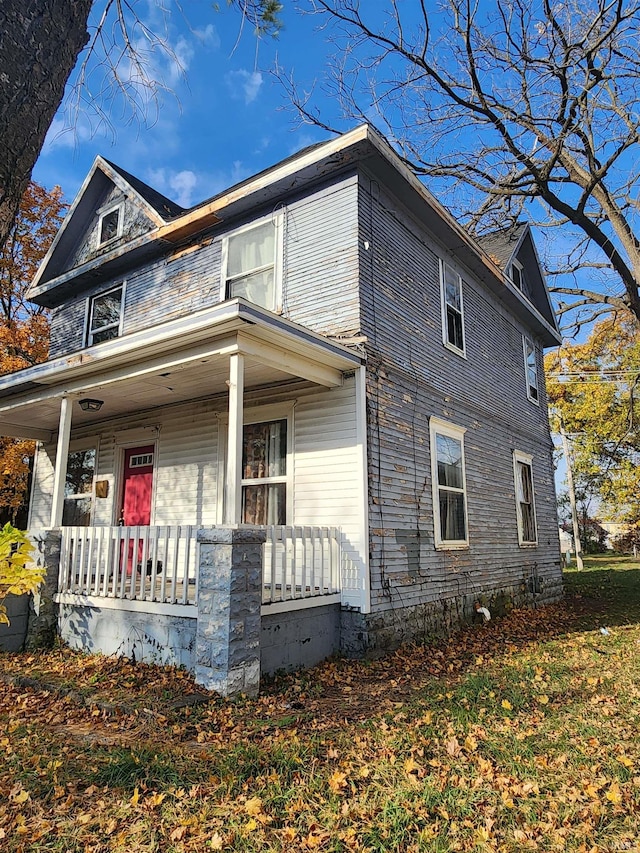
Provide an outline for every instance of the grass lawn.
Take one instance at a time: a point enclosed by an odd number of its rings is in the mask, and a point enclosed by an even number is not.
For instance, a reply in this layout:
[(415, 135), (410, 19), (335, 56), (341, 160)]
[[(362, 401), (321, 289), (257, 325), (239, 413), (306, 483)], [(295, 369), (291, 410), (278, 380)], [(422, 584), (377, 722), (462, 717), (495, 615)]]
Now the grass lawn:
[(518, 611), (434, 646), (408, 646), (375, 662), (331, 661), (309, 672), (279, 678), (265, 686), (259, 700), (191, 702), (198, 689), (185, 672), (58, 650), (47, 655), (1, 656), (0, 742), (4, 769), (0, 777), (0, 848), (4, 851), (55, 851), (59, 853), (123, 851), (404, 851), (640, 851), (640, 562), (601, 556), (587, 560), (584, 572), (566, 572), (567, 598), (562, 603), (533, 611)]

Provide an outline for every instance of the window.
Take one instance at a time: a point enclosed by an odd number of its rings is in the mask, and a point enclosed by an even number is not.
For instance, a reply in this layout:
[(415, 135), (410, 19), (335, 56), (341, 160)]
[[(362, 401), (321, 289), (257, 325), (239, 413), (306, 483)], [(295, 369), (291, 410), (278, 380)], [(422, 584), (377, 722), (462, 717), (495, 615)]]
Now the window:
[(524, 270), (522, 265), (517, 261), (513, 261), (510, 268), (510, 277), (516, 288), (523, 292), (524, 292)]
[(96, 460), (96, 447), (90, 447), (85, 449), (70, 452), (68, 456), (62, 522), (63, 526), (89, 526), (91, 521)]
[(430, 430), (435, 536), (435, 544), (437, 548), (467, 547), (468, 542), (464, 454), (464, 429), (431, 417)]
[(121, 235), (121, 204), (104, 212), (100, 217), (98, 226), (99, 244), (100, 246)]
[(527, 395), (530, 400), (537, 403), (539, 398), (536, 356), (535, 346), (527, 337), (523, 338), (524, 356), (524, 362), (527, 386)]
[(281, 226), (281, 217), (277, 216), (261, 223), (241, 230), (224, 239), (223, 246), (223, 299), (240, 297), (273, 311), (279, 310), (280, 295), (279, 252)]
[(242, 522), (247, 524), (268, 525), (282, 525), (286, 523), (287, 485), (287, 419), (249, 424), (245, 424), (243, 436), (242, 489)]
[(532, 471), (532, 457), (514, 450), (514, 471), (519, 545), (528, 545), (537, 544), (537, 535)]
[(460, 354), (464, 355), (465, 348), (464, 335), (463, 299), (462, 294), (462, 279), (448, 264), (440, 260), (440, 271), (442, 307), (443, 339), (444, 344)]
[(87, 345), (89, 346), (118, 337), (121, 333), (124, 287), (121, 285), (111, 290), (92, 298), (90, 303), (88, 331), (87, 336)]

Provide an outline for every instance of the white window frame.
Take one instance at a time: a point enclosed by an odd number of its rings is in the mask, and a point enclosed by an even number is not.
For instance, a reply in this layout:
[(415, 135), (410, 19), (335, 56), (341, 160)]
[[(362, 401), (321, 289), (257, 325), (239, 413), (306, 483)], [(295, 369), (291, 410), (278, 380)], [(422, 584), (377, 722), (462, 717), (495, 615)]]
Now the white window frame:
[[(537, 531), (537, 518), (535, 502), (535, 492), (533, 472), (533, 459), (532, 455), (517, 450), (513, 450), (513, 461), (515, 496), (518, 537), (520, 547), (532, 547), (537, 546), (538, 542)], [(533, 541), (524, 539), (524, 521), (519, 493), (521, 480), (519, 466), (521, 465), (526, 466), (529, 470), (531, 486), (531, 508), (534, 537)]]
[[(509, 276), (511, 281), (516, 289), (523, 294), (525, 293), (525, 288), (524, 267), (519, 261), (513, 260), (510, 265)], [(518, 284), (514, 276), (514, 270), (518, 270), (520, 284)]]
[[(287, 420), (286, 474), (279, 477), (261, 479), (260, 483), (275, 482), (286, 482), (286, 525), (294, 524), (294, 403), (282, 405), (277, 404), (252, 407), (243, 412), (243, 433), (245, 425), (282, 420)], [(224, 515), (224, 504), (228, 434), (228, 413), (218, 413), (219, 426), (219, 475), (217, 511), (219, 525), (223, 523)], [(241, 478), (241, 487), (258, 482), (255, 480), (247, 480)]]
[[(108, 207), (100, 211), (98, 222), (97, 237), (97, 243), (99, 248), (103, 247), (116, 240), (122, 235), (123, 227), (123, 219), (124, 203), (121, 201)], [(104, 218), (116, 211), (118, 212), (118, 216), (116, 234), (106, 240), (101, 240), (103, 222)]]
[(89, 524), (86, 526), (92, 526), (94, 522), (96, 502), (95, 486), (98, 475), (99, 449), (99, 441), (98, 437), (77, 440), (70, 442), (65, 463), (65, 485), (66, 483), (66, 474), (69, 462), (69, 456), (74, 453), (89, 450), (95, 450), (95, 463), (93, 475), (91, 491), (83, 493), (76, 493), (72, 495), (64, 495), (63, 504), (68, 500), (75, 500), (90, 499), (91, 506)]
[[(116, 337), (121, 337), (123, 332), (124, 311), (125, 301), (126, 283), (122, 281), (109, 289), (95, 294), (88, 299), (87, 306), (86, 332), (85, 337), (86, 346), (94, 346), (93, 337), (94, 334), (109, 328), (115, 327), (115, 324), (101, 327), (96, 329), (92, 329), (93, 307), (95, 300), (121, 289), (120, 316), (117, 326), (118, 331)], [(100, 342), (105, 343), (106, 341)]]
[[(536, 347), (532, 340), (526, 336), (523, 336), (523, 353), (525, 377), (527, 396), (532, 403), (539, 405), (539, 392), (538, 369)], [(535, 385), (530, 382), (530, 368), (529, 359), (530, 353), (533, 359), (533, 375), (535, 379)]]
[[(441, 300), (441, 309), (442, 337), (444, 346), (461, 357), (466, 358), (466, 343), (463, 294), (463, 281), (461, 276), (452, 265), (440, 258), (439, 261), (439, 269)], [(448, 270), (457, 281), (457, 285), (460, 297), (460, 316), (462, 339), (462, 349), (455, 345), (449, 338), (448, 332), (446, 291), (445, 282)], [(452, 305), (452, 310), (458, 311)]]
[[(468, 516), (464, 437), (467, 429), (432, 416), (429, 423), (430, 435), (431, 471), (434, 526), (434, 545), (437, 550), (448, 550), (465, 549), (469, 547), (469, 520)], [(462, 479), (463, 485), (461, 489), (447, 486), (440, 486), (438, 476), (437, 444), (436, 439), (437, 435), (447, 436), (460, 442), (461, 447)], [(466, 539), (460, 540), (443, 540), (441, 534), (440, 504), (439, 499), (441, 489), (458, 493), (463, 495), (463, 501)]]
[[(229, 233), (222, 238), (221, 257), (220, 301), (224, 301), (231, 297), (227, 297), (227, 269), (229, 249), (229, 240), (233, 237), (260, 227), (270, 222), (274, 225), (274, 262), (273, 266), (274, 284), (274, 304), (267, 309), (275, 313), (282, 313), (282, 281), (283, 259), (283, 212), (278, 212), (256, 220)], [(255, 270), (249, 270), (246, 274), (269, 268), (265, 266)]]

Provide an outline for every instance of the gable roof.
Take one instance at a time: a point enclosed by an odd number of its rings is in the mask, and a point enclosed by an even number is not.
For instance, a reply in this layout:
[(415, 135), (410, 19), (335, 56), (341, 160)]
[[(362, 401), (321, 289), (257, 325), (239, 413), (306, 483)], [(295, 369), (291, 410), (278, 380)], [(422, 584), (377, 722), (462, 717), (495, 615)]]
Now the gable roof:
[(506, 270), (516, 254), (528, 228), (528, 223), (519, 222), (508, 229), (495, 231), (474, 237), (484, 252), (494, 259), (502, 270)]
[(511, 282), (510, 266), (516, 258), (525, 270), (527, 285), (524, 295), (536, 307), (558, 334), (557, 319), (550, 298), (543, 271), (529, 224), (525, 222), (519, 222), (510, 228), (491, 232), (476, 238), (481, 247), (497, 264)]
[[(164, 197), (130, 175), (102, 158), (97, 159), (60, 232), (63, 236), (84, 200), (98, 169), (117, 184), (128, 188), (146, 208), (156, 227), (71, 269), (51, 269), (44, 275), (50, 256), (46, 258), (28, 293), (28, 298), (44, 306), (55, 306), (79, 287), (125, 273), (133, 266), (161, 256), (209, 232), (222, 221), (231, 222), (255, 215), (255, 211), (279, 204), (287, 195), (301, 193), (316, 184), (364, 169), (376, 180), (391, 189), (397, 199), (481, 282), (491, 290), (537, 334), (545, 345), (555, 345), (561, 341), (547, 294), (537, 305), (522, 295), (507, 278), (498, 258), (489, 254), (430, 192), (381, 135), (370, 124), (364, 124), (342, 135), (309, 147), (188, 210), (169, 216), (178, 205), (164, 206)], [(52, 248), (55, 255), (60, 233)], [(545, 290), (544, 280), (540, 278), (540, 287)]]
[(132, 199), (150, 221), (153, 229), (164, 225), (174, 217), (184, 213), (184, 209), (125, 171), (98, 155), (70, 207), (68, 212), (26, 294), (28, 300), (38, 295), (42, 285), (54, 281), (65, 271), (64, 264), (78, 242), (78, 235), (86, 231), (87, 224), (95, 214), (106, 191), (109, 186), (118, 188), (123, 194)]
[(162, 217), (165, 221), (182, 214), (187, 210), (160, 193), (130, 173), (110, 161), (106, 160), (104, 162), (123, 178), (126, 183)]

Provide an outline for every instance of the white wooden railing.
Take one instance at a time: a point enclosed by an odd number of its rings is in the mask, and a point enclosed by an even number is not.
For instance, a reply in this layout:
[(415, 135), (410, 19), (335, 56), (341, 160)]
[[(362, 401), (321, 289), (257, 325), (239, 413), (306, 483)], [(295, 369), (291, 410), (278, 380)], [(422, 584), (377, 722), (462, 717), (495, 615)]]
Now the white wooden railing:
[[(58, 591), (62, 593), (174, 604), (197, 604), (197, 560), (196, 527), (189, 525), (174, 526), (120, 527), (63, 527)], [(340, 594), (342, 565), (341, 530), (336, 527), (269, 526), (264, 547), (262, 601), (265, 605)]]
[(267, 531), (267, 540), (264, 547), (263, 574), (263, 604), (301, 600), (314, 597), (336, 594), (340, 591), (341, 544), (340, 528), (318, 527), (268, 526)]
[(62, 527), (59, 591), (83, 595), (178, 604), (196, 604), (197, 598), (196, 527), (189, 525), (174, 526), (108, 527)]

